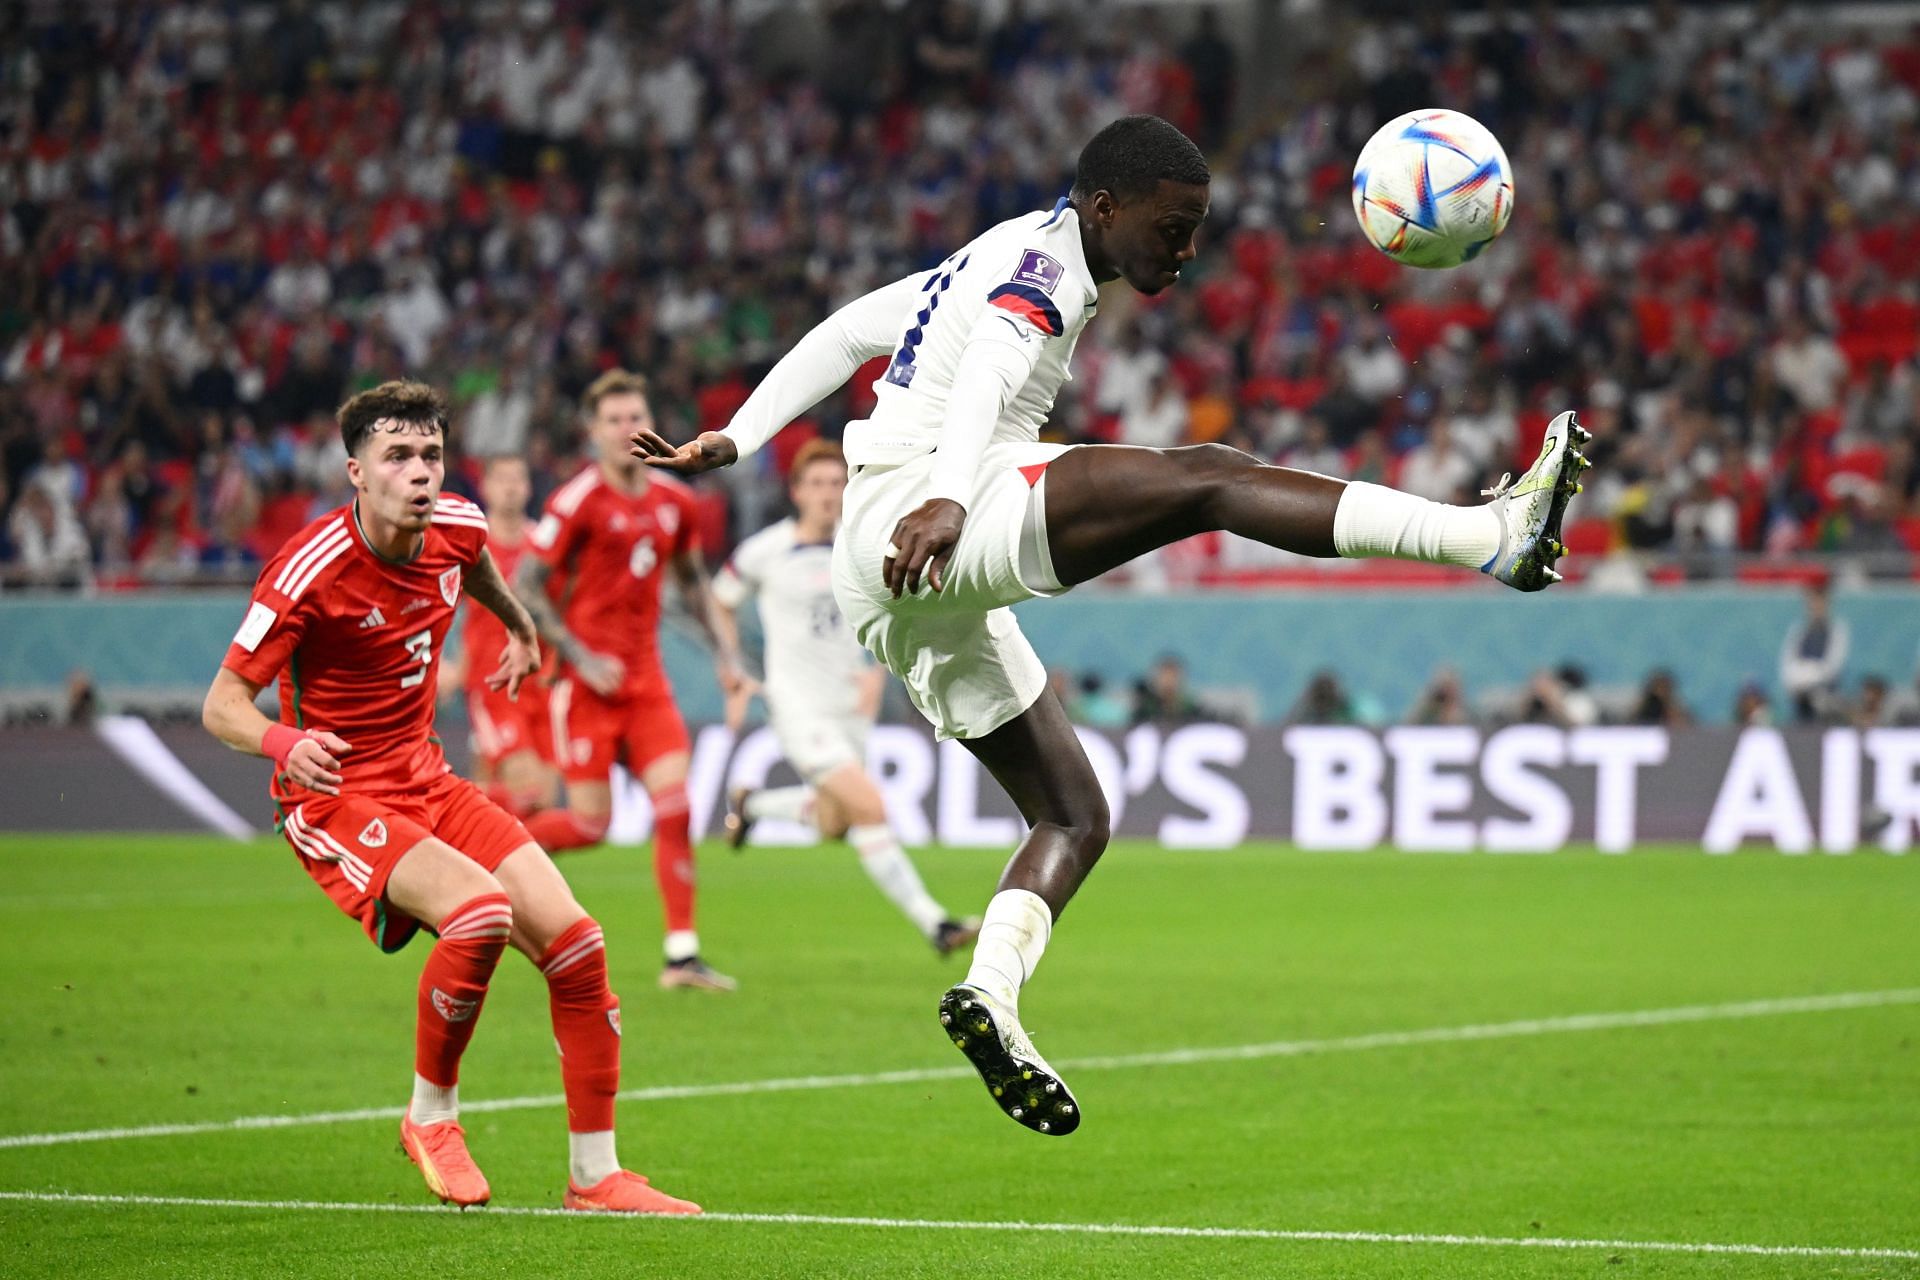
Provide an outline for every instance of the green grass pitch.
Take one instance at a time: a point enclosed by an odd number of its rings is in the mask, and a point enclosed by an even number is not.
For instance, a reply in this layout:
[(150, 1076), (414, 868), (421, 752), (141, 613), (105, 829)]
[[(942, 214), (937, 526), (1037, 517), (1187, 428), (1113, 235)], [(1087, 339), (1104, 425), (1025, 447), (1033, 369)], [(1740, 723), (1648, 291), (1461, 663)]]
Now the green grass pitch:
[[(1074, 1137), (1050, 1141), (1009, 1124), (970, 1077), (717, 1092), (623, 1102), (620, 1139), (626, 1163), (717, 1212), (887, 1219), (888, 1223), (622, 1220), (325, 1207), (429, 1205), (388, 1117), (27, 1146), (17, 1136), (398, 1106), (409, 1082), (412, 1005), (422, 945), (383, 958), (312, 887), (285, 846), (188, 839), (13, 837), (0, 841), (0, 1192), (317, 1202), (280, 1208), (0, 1199), (0, 1274), (37, 1275), (826, 1276), (1752, 1277), (1920, 1275), (1920, 861), (1882, 856), (1708, 856), (1685, 850), (1537, 857), (1302, 854), (1271, 844), (1211, 855), (1117, 845), (1063, 921), (1023, 1005), (1030, 1030), (1080, 1094), (1086, 1122)], [(561, 864), (606, 932), (624, 1011), (626, 1089), (961, 1067), (932, 1014), (962, 962), (939, 962), (871, 889), (845, 849), (730, 853), (703, 849), (702, 928), (711, 960), (743, 981), (732, 997), (656, 989), (658, 918), (647, 852), (603, 849)], [(510, 952), (462, 1075), (466, 1102), (558, 1094), (543, 984)], [(468, 1114), (469, 1139), (503, 1209), (558, 1206), (564, 1175), (563, 1112), (540, 1103)], [(930, 1226), (927, 1221), (1184, 1227), (1893, 1250), (1882, 1256), (1698, 1253), (1644, 1248), (1119, 1234)], [(986, 901), (1001, 854), (936, 850), (921, 859), (935, 893), (972, 910)], [(1300, 1052), (1068, 1068), (1070, 1062), (1284, 1041), (1328, 1042)], [(1866, 992), (1856, 1007), (1739, 1017), (1717, 1005)], [(1707, 1005), (1687, 1020), (1579, 1028), (1553, 1018)], [(1480, 1037), (1451, 1029), (1548, 1019)]]

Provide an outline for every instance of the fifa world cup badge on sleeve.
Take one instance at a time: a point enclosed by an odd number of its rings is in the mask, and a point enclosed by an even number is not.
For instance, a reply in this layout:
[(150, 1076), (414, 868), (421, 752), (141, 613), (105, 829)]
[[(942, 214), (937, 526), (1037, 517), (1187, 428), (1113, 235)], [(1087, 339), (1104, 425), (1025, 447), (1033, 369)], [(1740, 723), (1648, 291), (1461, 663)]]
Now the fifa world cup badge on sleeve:
[(1037, 287), (1051, 296), (1063, 277), (1064, 271), (1060, 263), (1045, 253), (1038, 250), (1027, 250), (1012, 277), (1013, 281)]

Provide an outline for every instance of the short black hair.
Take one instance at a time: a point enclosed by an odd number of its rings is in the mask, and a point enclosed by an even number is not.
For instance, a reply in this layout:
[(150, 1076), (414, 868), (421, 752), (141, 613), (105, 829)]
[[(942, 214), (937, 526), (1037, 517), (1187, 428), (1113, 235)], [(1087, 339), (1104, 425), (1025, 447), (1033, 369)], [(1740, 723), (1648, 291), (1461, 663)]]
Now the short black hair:
[(1154, 115), (1129, 115), (1106, 125), (1088, 142), (1079, 155), (1071, 195), (1077, 201), (1088, 199), (1097, 191), (1106, 190), (1118, 201), (1131, 201), (1151, 194), (1162, 180), (1192, 185), (1209, 185), (1210, 171), (1198, 146), (1173, 124)]
[(336, 413), (342, 440), (349, 455), (355, 455), (379, 421), (390, 421), (434, 428), (444, 439), (448, 431), (448, 414), (445, 399), (438, 391), (424, 383), (408, 380), (392, 380), (360, 392), (346, 401)]

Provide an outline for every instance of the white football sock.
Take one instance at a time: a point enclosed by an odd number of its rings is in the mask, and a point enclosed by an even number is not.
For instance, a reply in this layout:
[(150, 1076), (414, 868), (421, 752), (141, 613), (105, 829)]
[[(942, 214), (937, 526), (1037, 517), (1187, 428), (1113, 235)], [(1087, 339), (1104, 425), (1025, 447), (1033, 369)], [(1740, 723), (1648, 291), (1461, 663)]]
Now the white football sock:
[(765, 819), (786, 820), (805, 823), (812, 822), (814, 807), (814, 789), (807, 786), (790, 786), (751, 792), (743, 806), (746, 819), (756, 822)]
[(916, 869), (889, 826), (881, 823), (850, 827), (846, 837), (857, 852), (863, 869), (877, 887), (930, 940), (946, 916), (944, 909), (928, 892)]
[(664, 940), (664, 954), (667, 961), (673, 962), (691, 959), (698, 955), (699, 949), (698, 934), (692, 930), (674, 930), (667, 933)]
[(965, 983), (985, 991), (1010, 1010), (1017, 1012), (1018, 995), (1022, 985), (1032, 974), (1048, 942), (1053, 921), (1052, 912), (1043, 899), (1027, 890), (1011, 889), (998, 892), (988, 904)]
[(1334, 522), (1334, 545), (1340, 556), (1351, 558), (1383, 557), (1424, 561), (1482, 569), (1500, 553), (1502, 526), (1494, 504), (1466, 507), (1446, 505), (1372, 483), (1349, 482), (1337, 504)]
[(414, 1124), (427, 1125), (457, 1120), (459, 1111), (458, 1086), (438, 1086), (416, 1073), (409, 1115)]
[(570, 1175), (575, 1185), (583, 1190), (590, 1188), (619, 1170), (614, 1131), (607, 1130), (584, 1133), (569, 1133), (569, 1157)]

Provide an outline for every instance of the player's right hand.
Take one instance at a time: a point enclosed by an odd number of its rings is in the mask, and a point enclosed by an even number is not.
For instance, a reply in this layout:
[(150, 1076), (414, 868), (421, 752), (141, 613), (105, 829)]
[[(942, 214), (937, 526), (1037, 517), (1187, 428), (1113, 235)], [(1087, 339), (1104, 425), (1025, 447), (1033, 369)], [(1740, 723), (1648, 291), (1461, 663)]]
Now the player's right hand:
[(966, 509), (950, 499), (937, 498), (927, 501), (897, 522), (883, 565), (883, 579), (892, 597), (919, 593), (923, 571), (929, 586), (937, 593), (942, 589), (944, 571), (953, 554), (966, 517)]
[(702, 432), (693, 442), (676, 447), (652, 429), (644, 428), (630, 436), (630, 454), (648, 465), (684, 475), (696, 474), (730, 465), (738, 459), (738, 448), (731, 438), (719, 432)]
[(342, 779), (340, 758), (349, 754), (352, 749), (349, 744), (334, 734), (319, 730), (309, 730), (306, 736), (292, 747), (287, 757), (284, 773), (293, 783), (323, 794), (337, 796)]
[(625, 674), (624, 666), (618, 659), (581, 648), (570, 656), (570, 663), (582, 681), (597, 694), (609, 698), (617, 696), (623, 686)]

